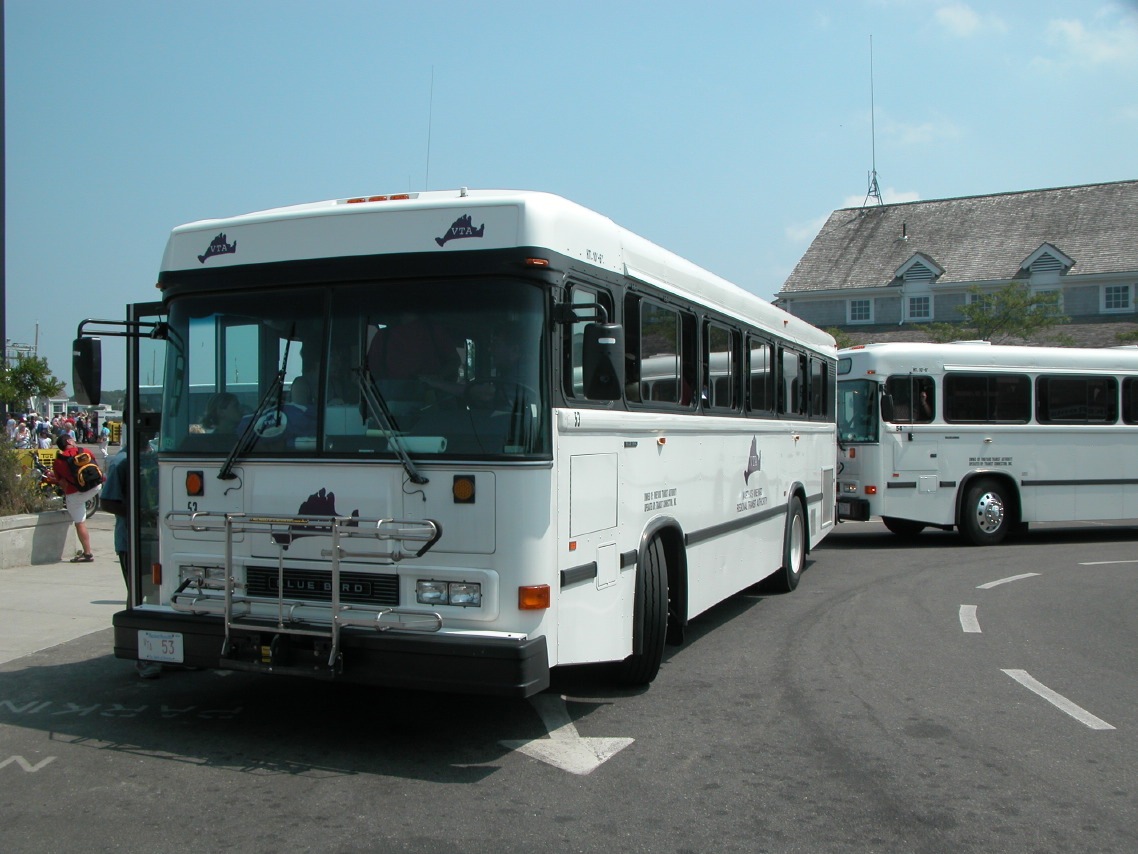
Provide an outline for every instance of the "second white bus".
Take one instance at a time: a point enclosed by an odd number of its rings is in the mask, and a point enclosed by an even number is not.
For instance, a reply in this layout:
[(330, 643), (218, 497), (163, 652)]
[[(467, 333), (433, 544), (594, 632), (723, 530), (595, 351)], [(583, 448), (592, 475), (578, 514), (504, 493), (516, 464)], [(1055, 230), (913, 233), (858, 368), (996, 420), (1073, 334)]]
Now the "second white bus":
[(838, 363), (839, 477), (838, 519), (866, 520), (877, 515), (894, 534), (913, 537), (926, 527), (955, 528), (972, 544), (993, 545), (1027, 523), (1133, 519), (1138, 517), (1138, 347), (1091, 349), (989, 345), (983, 341), (950, 344), (880, 343), (840, 350)]

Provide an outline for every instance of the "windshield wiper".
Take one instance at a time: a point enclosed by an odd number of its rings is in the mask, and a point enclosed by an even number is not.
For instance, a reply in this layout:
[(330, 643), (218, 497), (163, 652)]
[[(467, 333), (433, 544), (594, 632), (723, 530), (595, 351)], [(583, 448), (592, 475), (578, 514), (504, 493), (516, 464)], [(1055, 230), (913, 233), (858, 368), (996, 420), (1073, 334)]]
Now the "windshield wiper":
[(276, 424), (280, 425), (283, 403), (283, 388), (292, 336), (295, 332), (295, 322), (287, 340), (279, 369), (258, 405), (250, 417), (246, 425), (218, 474), (218, 479), (229, 480), (237, 478), (232, 470), (237, 459), (250, 451), (261, 435), (257, 430), (258, 423), (265, 414), (275, 395), (276, 407)]
[(358, 385), (369, 412), (379, 426), (389, 444), (399, 458), (411, 482), (417, 484), (425, 484), (429, 482), (428, 478), (421, 474), (410, 457), (398, 429), (398, 425), (365, 362), (356, 371), (358, 378)]

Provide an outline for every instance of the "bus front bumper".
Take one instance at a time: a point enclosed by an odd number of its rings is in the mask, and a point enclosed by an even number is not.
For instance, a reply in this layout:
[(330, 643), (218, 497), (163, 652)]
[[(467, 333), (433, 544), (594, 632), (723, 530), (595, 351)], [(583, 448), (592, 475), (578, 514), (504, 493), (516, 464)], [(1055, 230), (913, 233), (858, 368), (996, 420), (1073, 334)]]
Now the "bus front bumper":
[(863, 498), (839, 497), (837, 501), (837, 518), (841, 521), (867, 521), (871, 518), (869, 501)]
[(272, 628), (231, 630), (230, 643), (226, 644), (224, 621), (219, 617), (130, 609), (114, 614), (114, 651), (117, 658), (154, 660), (183, 666), (297, 676), (397, 688), (522, 697), (535, 695), (549, 686), (548, 654), (544, 637), (520, 639), (446, 634), (416, 634), (348, 628), (341, 630), (338, 657), (329, 665), (330, 638), (276, 633)]

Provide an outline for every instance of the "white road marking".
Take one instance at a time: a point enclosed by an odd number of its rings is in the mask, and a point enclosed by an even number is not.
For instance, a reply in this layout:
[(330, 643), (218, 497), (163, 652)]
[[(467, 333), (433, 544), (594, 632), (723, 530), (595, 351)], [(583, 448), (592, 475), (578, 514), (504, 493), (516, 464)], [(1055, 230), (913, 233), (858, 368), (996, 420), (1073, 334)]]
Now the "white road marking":
[(504, 740), (499, 743), (512, 750), (518, 750), (538, 760), (577, 775), (587, 775), (624, 748), (633, 743), (634, 738), (589, 738), (580, 736), (569, 716), (565, 703), (565, 697), (548, 694), (540, 694), (530, 698), (531, 703), (539, 713), (548, 732), (549, 738), (532, 740)]
[(1081, 562), (1077, 565), (1084, 566), (1108, 565), (1115, 564), (1125, 564), (1138, 563), (1138, 560), (1113, 560), (1109, 561), (1103, 561)]
[(960, 605), (959, 618), (962, 630), (966, 633), (981, 633), (981, 629), (978, 622), (976, 613), (978, 605)]
[(4, 760), (0, 761), (0, 770), (12, 763), (17, 764), (26, 772), (31, 773), (35, 773), (53, 761), (57, 757), (51, 756), (47, 757), (35, 764), (31, 763), (21, 755), (13, 755)]
[(1024, 670), (1004, 669), (1003, 672), (1027, 688), (1091, 729), (1100, 730), (1113, 730), (1116, 728), (1073, 703), (1036, 680)]
[(1026, 573), (1001, 579), (983, 584), (978, 586), (977, 589), (989, 589), (1003, 584), (1028, 578), (1040, 575), (1040, 573)]

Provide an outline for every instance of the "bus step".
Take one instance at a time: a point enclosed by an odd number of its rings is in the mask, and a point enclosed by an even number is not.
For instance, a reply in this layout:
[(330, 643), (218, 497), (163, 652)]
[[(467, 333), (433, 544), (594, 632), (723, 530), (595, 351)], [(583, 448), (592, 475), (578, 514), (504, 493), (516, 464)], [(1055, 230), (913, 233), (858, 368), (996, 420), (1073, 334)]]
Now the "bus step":
[(334, 681), (338, 675), (338, 669), (329, 667), (322, 663), (305, 666), (301, 665), (277, 665), (251, 661), (245, 661), (223, 657), (219, 660), (218, 669), (264, 674), (298, 676), (326, 681)]

